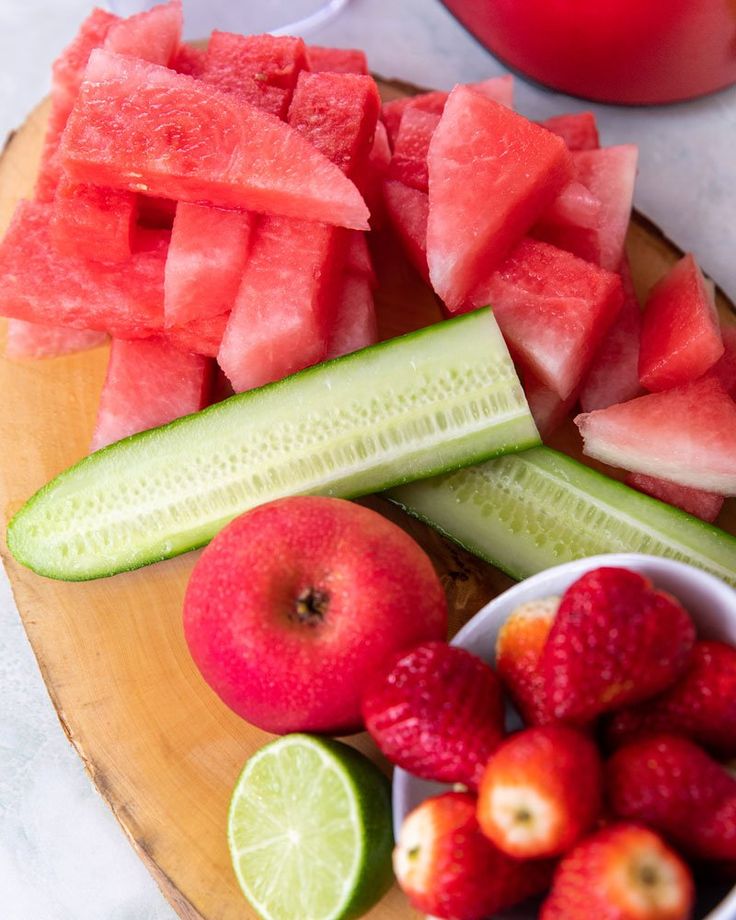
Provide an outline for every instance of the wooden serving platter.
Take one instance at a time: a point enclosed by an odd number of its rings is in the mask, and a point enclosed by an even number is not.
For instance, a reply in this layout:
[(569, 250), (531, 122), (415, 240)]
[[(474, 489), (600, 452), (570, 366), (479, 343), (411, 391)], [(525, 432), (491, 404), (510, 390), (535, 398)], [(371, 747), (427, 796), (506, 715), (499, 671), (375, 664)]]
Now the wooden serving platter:
[[(226, 815), (230, 792), (246, 758), (271, 737), (233, 715), (203, 682), (188, 655), (181, 629), (181, 605), (186, 582), (198, 554), (194, 553), (135, 572), (95, 582), (70, 584), (43, 579), (17, 565), (6, 550), (3, 527), (2, 553), (20, 614), (60, 721), (92, 779), (179, 916), (188, 920), (235, 920), (255, 916), (239, 890), (230, 866), (226, 842)], [(12, 363), (0, 358), (0, 502), (5, 523), (38, 487), (87, 452), (106, 364), (106, 348), (79, 355), (36, 362)], [(453, 632), (484, 604), (511, 584), (510, 579), (400, 513), (380, 498), (368, 500), (407, 529), (430, 552), (448, 592)], [(5, 231), (17, 199), (31, 194), (49, 107), (43, 102), (8, 143), (0, 163), (0, 233)], [(379, 303), (381, 332), (385, 338), (439, 318), (437, 305), (408, 273), (388, 262), (392, 293)], [(681, 253), (644, 219), (636, 217), (627, 243), (637, 286), (643, 293)], [(368, 916), (392, 920), (412, 916), (403, 896), (395, 887)], [(399, 83), (381, 84), (386, 99), (415, 91)], [(721, 525), (736, 533), (733, 500), (721, 519)], [(349, 740), (378, 760), (375, 750), (364, 735)], [(567, 431), (556, 445), (574, 451), (572, 435)], [(719, 293), (719, 309), (733, 316), (733, 306)]]

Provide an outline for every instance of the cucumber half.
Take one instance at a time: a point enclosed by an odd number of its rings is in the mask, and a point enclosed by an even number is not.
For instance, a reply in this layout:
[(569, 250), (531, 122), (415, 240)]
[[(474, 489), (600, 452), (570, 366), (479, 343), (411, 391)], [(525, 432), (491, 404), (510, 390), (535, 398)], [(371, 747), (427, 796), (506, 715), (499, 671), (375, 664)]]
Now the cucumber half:
[(236, 515), (270, 500), (297, 493), (355, 497), (537, 444), (540, 440), (508, 351), (491, 312), (486, 308), (317, 366), (270, 385), (241, 394), (198, 413), (123, 440), (89, 456), (54, 479), (31, 498), (8, 525), (8, 546), (17, 560), (38, 573), (62, 580), (83, 580), (110, 575), (168, 558), (205, 544)]
[(645, 553), (677, 559), (706, 570), (736, 588), (736, 538), (688, 514), (634, 490), (552, 449), (540, 447), (516, 455), (500, 458), (424, 482), (413, 483), (390, 491), (387, 496), (409, 513), (425, 521), (462, 546), (519, 580), (555, 565), (588, 556), (620, 551)]

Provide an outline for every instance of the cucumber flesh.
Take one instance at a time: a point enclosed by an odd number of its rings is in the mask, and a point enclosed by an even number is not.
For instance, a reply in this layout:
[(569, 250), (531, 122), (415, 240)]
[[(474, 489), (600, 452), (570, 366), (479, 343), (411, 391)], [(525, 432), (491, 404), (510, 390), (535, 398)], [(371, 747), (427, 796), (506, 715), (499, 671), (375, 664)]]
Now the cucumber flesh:
[(588, 556), (623, 551), (664, 556), (697, 566), (736, 587), (736, 538), (680, 510), (634, 490), (552, 449), (542, 447), (504, 457), (426, 481), (414, 483), (390, 491), (387, 496), (409, 513), (441, 531), (446, 536), (519, 580), (555, 565)]
[(8, 525), (8, 546), (17, 560), (42, 575), (65, 580), (82, 580), (110, 575), (179, 554), (207, 543), (232, 517), (269, 500), (293, 494), (320, 494), (355, 497), (540, 443), (539, 437), (506, 347), (491, 312), (483, 309), (300, 372), (279, 382), (234, 397), (198, 413), (120, 441), (82, 460), (37, 492)]

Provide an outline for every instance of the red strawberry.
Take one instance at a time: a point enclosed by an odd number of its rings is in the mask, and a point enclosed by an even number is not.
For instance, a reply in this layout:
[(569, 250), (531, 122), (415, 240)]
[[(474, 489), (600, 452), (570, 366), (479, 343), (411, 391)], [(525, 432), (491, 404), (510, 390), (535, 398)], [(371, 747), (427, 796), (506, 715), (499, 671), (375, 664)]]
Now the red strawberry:
[(545, 710), (544, 685), (539, 668), (539, 660), (561, 600), (557, 597), (547, 597), (520, 605), (510, 615), (501, 628), (496, 643), (496, 670), (526, 725), (539, 725), (549, 721)]
[(602, 768), (594, 742), (576, 730), (560, 724), (528, 729), (507, 739), (491, 756), (481, 779), (478, 803), (478, 820), (482, 831), (500, 850), (516, 858), (552, 857), (564, 853), (593, 827), (601, 808)]
[(563, 596), (540, 660), (549, 711), (553, 718), (578, 724), (587, 722), (603, 712), (655, 695), (674, 683), (687, 668), (695, 639), (694, 625), (688, 613), (676, 599), (656, 589), (640, 574), (621, 568), (602, 567), (587, 573), (570, 586)]
[(658, 920), (689, 920), (694, 899), (694, 885), (690, 871), (677, 855), (652, 831), (634, 824), (617, 824), (602, 830), (584, 840), (563, 859), (556, 871), (551, 892), (542, 906), (539, 920)]
[(399, 884), (417, 910), (439, 917), (461, 920), (479, 920), (541, 892), (549, 885), (553, 865), (547, 861), (525, 863), (506, 856), (481, 834), (477, 824), (475, 797), (467, 793), (448, 793), (426, 800), (404, 820), (393, 855), (394, 870)]
[(616, 816), (645, 823), (662, 833), (689, 854), (702, 859), (728, 861), (736, 860), (736, 779), (721, 765), (688, 739), (672, 735), (660, 735), (635, 741), (617, 751), (606, 765), (605, 782), (609, 805)]
[(446, 782), (457, 782), (476, 787), (488, 757), (504, 736), (504, 710), (500, 683), (491, 667), (466, 650), (439, 642), (426, 642), (393, 657), (385, 670), (371, 682), (364, 693), (362, 708), (366, 728), (389, 760), (419, 777)]
[(736, 757), (736, 648), (721, 642), (708, 640), (695, 642), (689, 669), (675, 685), (654, 699), (630, 707), (614, 714), (608, 727), (607, 736), (610, 743), (617, 747), (637, 737), (663, 732), (685, 735), (723, 759)]

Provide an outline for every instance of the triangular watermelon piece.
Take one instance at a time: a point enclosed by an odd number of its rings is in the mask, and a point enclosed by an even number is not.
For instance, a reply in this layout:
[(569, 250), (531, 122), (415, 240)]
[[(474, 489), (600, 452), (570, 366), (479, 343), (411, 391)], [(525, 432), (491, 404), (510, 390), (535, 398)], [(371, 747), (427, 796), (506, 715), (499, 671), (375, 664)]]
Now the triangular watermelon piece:
[(230, 310), (216, 316), (196, 319), (180, 326), (173, 326), (166, 329), (166, 338), (172, 346), (181, 351), (216, 358), (218, 354), (230, 314)]
[(625, 479), (626, 484), (644, 493), (683, 510), (709, 523), (715, 522), (724, 504), (724, 497), (718, 494), (684, 486), (662, 479), (637, 473), (628, 473)]
[(394, 180), (386, 180), (383, 186), (384, 204), (389, 221), (400, 241), (409, 260), (425, 281), (429, 284), (429, 271), (427, 263), (427, 225), (429, 209), (428, 195)]
[(333, 326), (327, 342), (326, 359), (336, 358), (375, 344), (378, 340), (376, 313), (370, 282), (363, 276), (347, 272), (340, 279), (336, 296), (337, 308)]
[(136, 196), (133, 192), (76, 182), (62, 175), (56, 192), (51, 223), (51, 236), (59, 253), (105, 262), (125, 262), (131, 258), (131, 240), (135, 225), (137, 210)]
[(182, 0), (169, 0), (169, 2), (157, 5), (151, 9), (129, 17), (120, 21), (110, 28), (103, 45), (104, 49), (110, 52), (140, 59), (155, 64), (166, 66), (172, 61), (180, 45), (183, 21)]
[(107, 373), (100, 399), (96, 424), (90, 450), (94, 451), (127, 436), (168, 423), (179, 417), (198, 411), (207, 405), (212, 381), (213, 367), (211, 360), (197, 355), (183, 354), (160, 337), (137, 341), (112, 340)]
[(716, 363), (709, 373), (717, 378), (732, 398), (736, 398), (736, 325), (722, 325), (721, 331), (724, 348), (724, 353), (720, 360)]
[(567, 399), (580, 383), (597, 348), (620, 310), (623, 294), (619, 277), (545, 243), (527, 238), (516, 247), (500, 268), (473, 292), (471, 301), (475, 307), (490, 305), (509, 348), (520, 357), (545, 386), (550, 388), (563, 400)]
[(370, 220), (372, 229), (376, 229), (382, 225), (384, 219), (382, 186), (391, 158), (391, 150), (385, 125), (379, 120), (376, 125), (374, 139), (368, 157), (368, 161), (361, 176), (354, 176), (354, 181), (362, 193), (369, 207), (371, 216)]
[(351, 73), (368, 75), (369, 71), (367, 59), (364, 51), (357, 49), (347, 49), (310, 45), (307, 48), (308, 67), (311, 72)]
[(590, 110), (578, 113), (564, 114), (546, 119), (540, 123), (549, 130), (563, 138), (568, 147), (572, 151), (598, 149), (600, 145), (598, 129), (595, 116)]
[(411, 107), (404, 113), (397, 136), (392, 157), (389, 167), (388, 176), (418, 190), (427, 193), (429, 185), (427, 158), (432, 136), (440, 120), (440, 116)]
[(103, 344), (107, 339), (105, 333), (95, 331), (74, 329), (58, 326), (33, 323), (11, 318), (7, 323), (7, 331), (5, 351), (6, 357), (11, 360), (37, 359), (61, 356), (91, 349)]
[(705, 374), (723, 356), (724, 348), (713, 291), (707, 286), (693, 255), (686, 254), (654, 285), (646, 301), (642, 323), (639, 374), (642, 386), (651, 391), (659, 391), (690, 382)]
[(347, 247), (345, 255), (345, 271), (365, 278), (373, 288), (377, 283), (376, 276), (366, 234), (359, 231), (349, 231), (347, 235)]
[(359, 229), (368, 229), (368, 211), (357, 189), (334, 165), (298, 132), (271, 116), (201, 81), (152, 64), (98, 50), (92, 53), (84, 82), (61, 143), (64, 168), (77, 180), (138, 191), (155, 196), (285, 215)]
[(544, 240), (544, 232), (538, 232), (538, 228), (550, 224), (593, 229), (598, 225), (602, 204), (600, 200), (581, 183), (574, 179), (566, 185), (545, 212), (532, 232)]
[(687, 486), (728, 496), (736, 495), (736, 405), (716, 379), (703, 378), (698, 381), (661, 392), (642, 396), (627, 402), (578, 416), (575, 421), (584, 439), (584, 453), (596, 459), (629, 471), (665, 479)]
[(520, 374), (525, 395), (531, 412), (540, 435), (546, 441), (563, 423), (577, 401), (577, 390), (565, 399), (560, 398), (554, 390), (546, 386), (529, 370), (521, 369)]
[(457, 86), (450, 95), (429, 148), (429, 211), (427, 231), (427, 256), (432, 286), (452, 313), (465, 306), (469, 293), (499, 264), (552, 202), (571, 177), (571, 157), (562, 139), (501, 105), (485, 98), (463, 86)]

